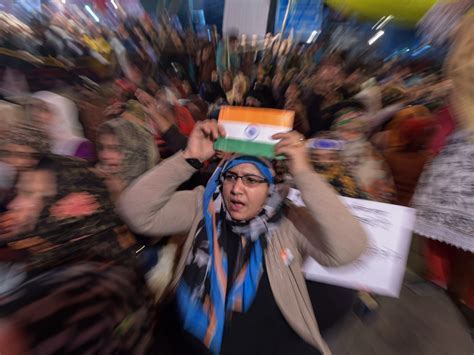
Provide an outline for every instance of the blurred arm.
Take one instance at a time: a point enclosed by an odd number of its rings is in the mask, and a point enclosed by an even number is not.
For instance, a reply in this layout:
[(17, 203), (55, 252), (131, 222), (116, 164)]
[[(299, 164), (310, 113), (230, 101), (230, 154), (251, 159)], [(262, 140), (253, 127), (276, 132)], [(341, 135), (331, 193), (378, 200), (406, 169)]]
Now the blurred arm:
[(179, 152), (136, 180), (130, 187), (126, 189), (120, 197), (118, 203), (119, 212), (129, 226), (135, 231), (142, 234), (157, 237), (167, 236), (173, 234), (185, 233), (189, 231), (201, 207), (203, 188), (199, 187), (191, 191), (184, 191), (176, 192), (177, 188), (184, 182), (189, 179), (196, 170), (185, 161), (182, 152)]
[(309, 255), (321, 264), (328, 266), (335, 266), (349, 263), (357, 259), (365, 251), (367, 244), (367, 236), (358, 221), (354, 218), (335, 192), (316, 172), (306, 171), (295, 175), (294, 179), (297, 187), (300, 191), (306, 208), (290, 208), (288, 216), (298, 230), (300, 238), (299, 242), (302, 255)]

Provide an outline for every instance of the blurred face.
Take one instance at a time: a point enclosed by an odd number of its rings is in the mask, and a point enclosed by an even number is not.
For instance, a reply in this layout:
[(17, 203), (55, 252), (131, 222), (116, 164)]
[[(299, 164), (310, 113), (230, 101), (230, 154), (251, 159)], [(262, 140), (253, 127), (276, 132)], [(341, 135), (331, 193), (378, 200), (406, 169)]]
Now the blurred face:
[(10, 217), (10, 226), (9, 231), (15, 233), (27, 232), (33, 230), (37, 223), (41, 213), (45, 205), (45, 199), (56, 196), (56, 183), (54, 175), (51, 171), (43, 170), (27, 171), (21, 174), (17, 186), (17, 195), (13, 201), (8, 205), (8, 217)]
[(138, 85), (140, 84), (143, 78), (143, 75), (140, 69), (135, 65), (130, 65), (126, 75), (129, 80), (135, 84)]
[(39, 102), (32, 105), (32, 109), (31, 111), (32, 117), (36, 122), (42, 129), (46, 129), (47, 127), (53, 123), (54, 118), (53, 113), (50, 108), (48, 104), (43, 102)]
[(4, 148), (4, 155), (2, 159), (3, 161), (13, 167), (20, 172), (28, 169), (32, 167), (36, 163), (36, 159), (35, 154), (37, 153), (34, 149), (27, 145), (7, 144)]
[(246, 105), (248, 106), (255, 107), (259, 107), (261, 106), (261, 102), (255, 98), (250, 96), (246, 98)]
[(227, 91), (231, 90), (232, 86), (232, 78), (230, 74), (229, 73), (225, 73), (222, 80), (223, 89), (227, 92)]
[(183, 89), (185, 93), (186, 96), (188, 96), (192, 95), (192, 89), (190, 84), (188, 84), (190, 83), (186, 81), (184, 82), (183, 83)]
[[(240, 178), (238, 178), (233, 181), (230, 179), (224, 179), (223, 186), (223, 195), (225, 204), (228, 211), (232, 218), (237, 221), (245, 221), (250, 220), (258, 215), (267, 199), (269, 187), (267, 183), (246, 183)], [(235, 174), (239, 176), (247, 176), (246, 180), (257, 181), (262, 181), (263, 177), (259, 170), (252, 164), (241, 164), (229, 170), (229, 173)]]
[(211, 78), (212, 81), (214, 82), (218, 81), (218, 75), (217, 71), (213, 70), (215, 71), (212, 71)]
[(342, 139), (347, 140), (351, 140), (356, 139), (362, 136), (363, 134), (361, 130), (360, 120), (362, 120), (362, 112), (355, 111), (343, 115), (336, 120), (336, 130), (338, 134)]
[(299, 94), (298, 89), (296, 85), (293, 84), (288, 87), (288, 88), (285, 95), (288, 100), (293, 101), (297, 99)]
[(257, 81), (259, 82), (263, 82), (265, 78), (265, 71), (263, 67), (261, 66), (259, 66), (257, 70)]
[(274, 77), (272, 82), (272, 86), (274, 89), (278, 89), (280, 86), (284, 78), (283, 74), (279, 73), (277, 73)]
[(314, 149), (312, 152), (312, 158), (316, 163), (323, 164), (331, 164), (340, 161), (340, 159), (338, 151), (330, 150), (318, 149)]
[(99, 147), (98, 156), (100, 163), (100, 167), (104, 172), (112, 174), (116, 174), (120, 171), (122, 167), (122, 163), (124, 156), (120, 148), (121, 148), (120, 143), (116, 135), (110, 134), (102, 134), (99, 138)]

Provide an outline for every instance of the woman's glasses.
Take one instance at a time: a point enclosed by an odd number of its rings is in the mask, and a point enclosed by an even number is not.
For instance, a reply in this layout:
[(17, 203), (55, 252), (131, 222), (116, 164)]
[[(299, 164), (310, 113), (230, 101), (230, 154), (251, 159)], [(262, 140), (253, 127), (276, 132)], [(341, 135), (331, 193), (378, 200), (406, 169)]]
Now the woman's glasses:
[(268, 183), (268, 180), (262, 177), (255, 175), (243, 175), (241, 176), (232, 172), (227, 172), (223, 174), (223, 181), (226, 183), (230, 183), (235, 184), (239, 178), (241, 179), (243, 184), (248, 187), (253, 187), (263, 183)]

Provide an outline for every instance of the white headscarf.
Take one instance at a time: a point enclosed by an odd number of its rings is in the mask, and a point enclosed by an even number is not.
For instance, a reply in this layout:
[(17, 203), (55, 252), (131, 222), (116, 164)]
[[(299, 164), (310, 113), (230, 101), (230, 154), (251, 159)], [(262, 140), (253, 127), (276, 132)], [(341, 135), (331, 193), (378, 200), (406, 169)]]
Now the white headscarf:
[(55, 93), (46, 91), (41, 91), (34, 94), (33, 97), (43, 101), (48, 105), (53, 114), (53, 119), (47, 129), (49, 135), (51, 140), (51, 151), (56, 154), (60, 155), (73, 156), (77, 150), (78, 146), (86, 140), (83, 133), (83, 129), (78, 119), (78, 112), (76, 106), (73, 101)]

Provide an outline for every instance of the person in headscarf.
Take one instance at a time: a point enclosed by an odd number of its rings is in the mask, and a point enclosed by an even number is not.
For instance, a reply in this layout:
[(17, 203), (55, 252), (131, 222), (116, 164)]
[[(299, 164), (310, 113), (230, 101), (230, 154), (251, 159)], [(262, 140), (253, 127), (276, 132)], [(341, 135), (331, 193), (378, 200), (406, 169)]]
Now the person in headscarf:
[(436, 122), (430, 117), (425, 117), (411, 117), (399, 123), (397, 129), (398, 137), (396, 140), (397, 144), (384, 150), (383, 155), (391, 171), (397, 191), (397, 204), (408, 206), (415, 190), (416, 185), (425, 165), (432, 157), (427, 145), (436, 129)]
[(445, 67), (447, 75), (452, 81), (453, 89), (449, 101), (449, 109), (446, 113), (450, 114), (456, 124), (454, 131), (448, 136), (446, 144), (439, 154), (427, 165), (419, 180), (411, 206), (417, 209), (417, 213), (414, 231), (427, 239), (428, 252), (427, 256), (428, 278), (440, 286), (446, 288), (461, 310), (471, 316), (470, 327), (474, 328), (472, 317), (474, 306), (474, 274), (468, 270), (474, 270), (474, 201), (473, 196), (474, 176), (474, 80), (473, 76), (474, 70), (474, 38), (472, 34), (474, 30), (474, 12), (470, 11), (457, 27), (451, 50), (446, 60)]
[(289, 354), (330, 354), (329, 349), (321, 337), (311, 305), (301, 267), (306, 255), (312, 255), (320, 264), (336, 266), (355, 260), (364, 251), (366, 243), (365, 233), (334, 192), (312, 169), (306, 157), (306, 149), (301, 134), (294, 132), (278, 134), (272, 137), (280, 140), (275, 149), (277, 155), (286, 155), (289, 169), (307, 207), (297, 207), (285, 198), (284, 187), (275, 184), (275, 174), (268, 160), (256, 157), (235, 155), (223, 159), (205, 188), (201, 186), (191, 191), (176, 192), (176, 188), (191, 176), (201, 163), (210, 159), (215, 153), (213, 145), (217, 138), (225, 135), (224, 128), (212, 120), (197, 123), (189, 139), (185, 150), (164, 161), (157, 167), (140, 178), (122, 194), (118, 204), (121, 215), (133, 229), (145, 235), (164, 237), (170, 234), (187, 235), (172, 284), (176, 292), (171, 303), (162, 316), (162, 337), (172, 343), (169, 353), (204, 354), (212, 353)]
[(403, 147), (406, 143), (406, 140), (400, 134), (400, 126), (405, 122), (411, 118), (424, 117), (428, 118), (431, 117), (431, 112), (425, 107), (420, 105), (416, 105), (401, 109), (396, 113), (391, 121), (389, 121), (385, 127), (386, 135), (384, 147), (385, 148), (395, 149)]
[(351, 175), (355, 177), (358, 185), (368, 198), (376, 201), (385, 202), (390, 202), (394, 200), (395, 196), (395, 189), (390, 171), (383, 158), (375, 149), (367, 139), (366, 134), (367, 122), (364, 116), (365, 112), (358, 103), (354, 102), (339, 103), (338, 109), (334, 114), (334, 121), (332, 128), (338, 138), (344, 141), (344, 148), (341, 152), (342, 159), (348, 168)]
[(98, 163), (96, 167), (100, 173), (104, 176), (113, 200), (115, 200), (125, 187), (141, 175), (155, 166), (159, 159), (159, 154), (153, 138), (152, 134), (143, 127), (122, 117), (116, 119), (110, 120), (101, 125), (98, 132)]
[(141, 105), (141, 109), (150, 121), (153, 128), (155, 141), (158, 147), (161, 157), (166, 157), (171, 155), (180, 150), (185, 148), (187, 142), (187, 138), (194, 127), (195, 122), (189, 110), (185, 107), (180, 105), (175, 95), (169, 89), (165, 88), (158, 92), (155, 99), (143, 90), (138, 89), (135, 94)]
[(41, 155), (49, 152), (50, 148), (47, 138), (43, 132), (32, 127), (23, 124), (19, 124), (12, 127), (9, 132), (9, 136), (1, 142), (1, 160), (9, 165), (19, 172), (32, 168), (36, 164), (39, 157)]
[[(152, 298), (148, 293), (142, 279), (135, 270), (135, 241), (114, 212), (114, 207), (101, 180), (91, 172), (84, 161), (70, 158), (51, 156), (42, 158), (36, 167), (21, 174), (17, 188), (18, 192), (1, 221), (0, 250), (10, 250), (14, 260), (7, 260), (23, 267), (26, 277), (20, 284), (0, 297), (0, 352), (5, 352), (13, 345), (4, 341), (6, 332), (12, 342), (18, 342), (24, 353), (128, 353), (145, 354), (150, 344), (153, 321)], [(3, 259), (10, 254), (0, 253)]]
[(48, 136), (52, 153), (65, 156), (71, 156), (93, 161), (95, 157), (93, 144), (84, 137), (83, 129), (78, 119), (78, 113), (77, 108), (73, 101), (63, 96), (47, 91), (41, 91), (34, 94), (32, 97), (38, 100), (32, 104), (32, 116), (34, 124), (45, 132)]
[(49, 152), (49, 148), (48, 141), (43, 132), (26, 125), (19, 123), (9, 128), (9, 135), (4, 139), (0, 141), (0, 169), (2, 185), (0, 189), (0, 205), (2, 210), (14, 192), (14, 187), (20, 173), (32, 168), (38, 161), (39, 157), (43, 154)]

